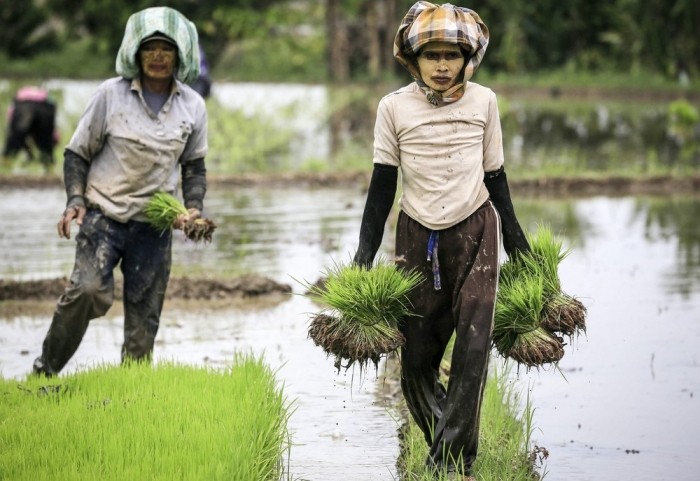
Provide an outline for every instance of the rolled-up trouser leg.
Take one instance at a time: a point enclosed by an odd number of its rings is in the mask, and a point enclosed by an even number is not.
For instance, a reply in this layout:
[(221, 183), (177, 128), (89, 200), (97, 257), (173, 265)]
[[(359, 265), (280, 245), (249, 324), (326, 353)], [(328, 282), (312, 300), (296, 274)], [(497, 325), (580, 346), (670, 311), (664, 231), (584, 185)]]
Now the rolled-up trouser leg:
[(50, 327), (43, 343), (42, 354), (34, 363), (35, 372), (51, 375), (57, 374), (76, 352), (84, 336), (90, 320), (104, 315), (112, 304), (114, 297), (114, 287), (113, 270), (120, 257), (118, 234), (110, 228), (110, 222), (97, 211), (89, 210), (76, 237), (76, 254), (74, 268), (70, 278), (70, 283), (58, 301)]
[[(397, 230), (397, 255), (404, 255), (410, 268), (417, 259), (428, 281), (412, 295), (412, 303), (423, 321), (417, 324), (413, 318), (405, 320), (404, 332), (407, 337), (406, 348), (428, 342), (440, 348), (440, 358), (452, 332), (456, 333), (448, 387), (444, 396), (440, 387), (433, 390), (432, 402), (420, 399), (431, 399), (424, 386), (422, 391), (404, 393), (408, 404), (415, 404), (414, 397), (419, 399), (418, 406), (427, 403), (440, 405), (430, 439), (429, 464), (441, 466), (461, 472), (468, 472), (476, 456), (478, 444), (480, 409), (486, 377), (491, 338), (499, 266), (500, 226), (498, 215), (490, 202), (487, 202), (467, 219), (448, 229), (440, 230), (438, 251), (442, 286), (441, 291), (434, 291), (430, 263), (426, 259), (427, 236), (409, 219), (407, 227), (399, 219), (399, 226), (404, 232)], [(403, 368), (403, 377), (415, 378), (408, 370), (424, 371), (426, 365), (437, 366), (439, 362), (431, 351), (430, 357), (412, 359), (411, 365)], [(415, 237), (415, 241), (404, 243), (399, 237)], [(406, 249), (407, 244), (415, 244), (415, 248)]]
[(122, 348), (122, 360), (150, 360), (159, 323), (170, 273), (171, 259), (171, 231), (161, 233), (144, 223), (132, 221), (127, 225), (130, 233), (121, 266), (124, 280), (124, 342)]

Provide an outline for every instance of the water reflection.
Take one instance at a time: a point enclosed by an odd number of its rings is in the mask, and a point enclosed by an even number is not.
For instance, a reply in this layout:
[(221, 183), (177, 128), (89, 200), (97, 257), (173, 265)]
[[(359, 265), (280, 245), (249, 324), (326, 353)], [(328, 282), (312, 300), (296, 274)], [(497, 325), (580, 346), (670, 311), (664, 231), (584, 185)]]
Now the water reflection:
[[(546, 168), (548, 172), (577, 170), (653, 172), (672, 169), (693, 171), (700, 163), (700, 125), (697, 120), (697, 109), (683, 100), (672, 102), (637, 102), (577, 101), (567, 98), (532, 101), (512, 94), (500, 96), (501, 117), (508, 162), (512, 169)], [(337, 165), (350, 158), (367, 158), (369, 162), (376, 109), (379, 99), (395, 87), (389, 86), (358, 87), (338, 89), (321, 85), (234, 83), (221, 82), (216, 84), (209, 102), (212, 112), (210, 127), (211, 165), (225, 164), (232, 151), (245, 158), (249, 152), (257, 169), (264, 168), (272, 155), (285, 157), (275, 161), (277, 165), (295, 167), (316, 163)], [(58, 101), (58, 126), (65, 144), (89, 98), (99, 82), (55, 79), (43, 84)], [(233, 111), (257, 120), (274, 131), (289, 133), (273, 141), (290, 143), (279, 151), (266, 152), (267, 158), (261, 161), (258, 150), (246, 151), (246, 142), (258, 143), (232, 132), (225, 113)], [(0, 82), (0, 109), (4, 111), (16, 86), (13, 82)], [(271, 132), (265, 140), (272, 143)]]
[[(362, 186), (330, 188), (287, 187), (283, 188), (235, 187), (231, 188), (213, 186), (208, 193), (205, 214), (217, 221), (218, 227), (211, 245), (190, 243), (176, 231), (174, 253), (175, 272), (214, 276), (257, 272), (288, 282), (290, 274), (315, 277), (318, 258), (345, 260), (354, 252), (364, 201)], [(55, 223), (63, 208), (65, 195), (59, 188), (4, 189), (3, 196), (6, 213), (2, 222), (6, 225), (0, 232), (0, 278), (45, 278), (66, 275), (72, 266), (73, 244), (56, 238)], [(617, 212), (619, 221), (629, 230), (641, 225), (640, 233), (647, 243), (668, 242), (675, 245), (672, 268), (664, 277), (675, 281), (663, 283), (669, 294), (690, 294), (698, 290), (700, 279), (700, 201), (697, 196), (672, 196), (667, 198), (642, 197), (617, 199), (595, 198), (603, 211)], [(517, 199), (516, 204), (521, 224), (533, 232), (539, 224), (546, 223), (565, 240), (567, 246), (580, 251), (609, 228), (597, 222), (598, 213), (586, 214), (580, 208), (593, 200)], [(383, 248), (383, 254), (391, 255), (391, 230), (389, 226)]]
[(663, 200), (655, 199), (646, 199), (638, 201), (635, 215), (644, 220), (645, 226), (645, 237), (651, 241), (665, 240), (675, 245), (675, 252), (677, 268), (663, 275), (664, 282), (669, 294), (678, 293), (688, 296), (700, 289), (698, 282), (697, 273), (700, 268), (700, 217), (699, 203), (694, 198), (672, 198)]
[[(677, 237), (684, 227), (686, 215), (698, 208), (698, 199), (686, 199), (688, 211), (676, 212), (672, 207), (677, 200), (591, 198), (575, 202), (577, 217), (590, 220), (591, 228), (584, 231), (585, 244), (575, 247), (560, 268), (564, 290), (581, 297), (589, 310), (587, 336), (573, 341), (560, 365), (563, 375), (553, 372), (531, 373), (524, 378), (532, 382), (531, 394), (535, 407), (535, 441), (551, 451), (548, 480), (652, 480), (657, 479), (694, 480), (700, 464), (694, 454), (700, 446), (700, 423), (698, 393), (700, 389), (700, 360), (697, 347), (700, 342), (700, 294), (697, 283), (700, 275), (697, 265), (685, 262)], [(666, 216), (665, 233), (648, 223), (654, 216), (649, 206), (657, 202), (673, 213)], [(677, 283), (668, 281), (682, 275), (693, 280), (679, 289)], [(699, 241), (697, 235), (691, 242), (696, 250)]]

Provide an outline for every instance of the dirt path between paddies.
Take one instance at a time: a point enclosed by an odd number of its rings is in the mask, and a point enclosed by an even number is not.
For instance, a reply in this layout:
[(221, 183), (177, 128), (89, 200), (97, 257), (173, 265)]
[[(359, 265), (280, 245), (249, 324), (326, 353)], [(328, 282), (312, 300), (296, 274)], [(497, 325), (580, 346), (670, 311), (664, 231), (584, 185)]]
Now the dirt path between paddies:
[[(203, 279), (184, 277), (174, 277), (170, 279), (166, 295), (167, 308), (181, 308), (186, 309), (204, 305), (208, 308), (224, 308), (236, 306), (257, 307), (266, 307), (287, 300), (292, 293), (292, 286), (280, 283), (266, 277), (255, 275), (245, 275), (237, 278), (221, 279)], [(0, 279), (0, 302), (4, 318), (52, 311), (52, 307), (63, 292), (68, 282), (68, 278), (62, 278), (22, 281), (6, 280)], [(122, 280), (117, 278), (115, 284), (115, 304), (120, 303), (122, 296)]]
[[(657, 175), (637, 178), (617, 176), (606, 177), (596, 176), (566, 177), (548, 177), (536, 179), (522, 178), (512, 175), (508, 178), (510, 189), (518, 195), (533, 196), (581, 196), (598, 195), (619, 196), (640, 194), (659, 195), (674, 193), (700, 193), (700, 174), (685, 176)], [(208, 175), (209, 186), (277, 186), (282, 187), (290, 185), (314, 187), (324, 187), (356, 185), (360, 188), (367, 188), (371, 176), (371, 172), (342, 172), (338, 173), (292, 173), (225, 175)], [(33, 188), (62, 186), (62, 178), (58, 175), (0, 175), (0, 189), (24, 187)]]

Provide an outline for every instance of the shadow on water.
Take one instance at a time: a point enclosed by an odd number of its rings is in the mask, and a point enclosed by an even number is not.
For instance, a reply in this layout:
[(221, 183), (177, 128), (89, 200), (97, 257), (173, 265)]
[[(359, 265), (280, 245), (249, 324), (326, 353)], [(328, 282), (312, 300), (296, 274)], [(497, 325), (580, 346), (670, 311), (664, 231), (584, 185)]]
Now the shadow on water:
[[(514, 199), (522, 222), (530, 231), (540, 223), (548, 223), (571, 251), (560, 267), (564, 290), (581, 298), (588, 308), (588, 335), (572, 340), (560, 365), (562, 373), (551, 371), (514, 373), (514, 381), (529, 392), (536, 408), (534, 442), (549, 449), (548, 480), (694, 480), (700, 464), (695, 454), (700, 447), (700, 353), (700, 254), (699, 197), (671, 197), (666, 198), (636, 197), (553, 200)], [(252, 271), (291, 285), (295, 293), (276, 306), (260, 308), (166, 308), (156, 350), (157, 358), (217, 366), (230, 360), (236, 350), (263, 353), (269, 363), (279, 369), (279, 377), (296, 408), (290, 423), (294, 440), (290, 469), (297, 478), (322, 481), (344, 476), (350, 470), (354, 481), (392, 479), (397, 452), (396, 421), (390, 402), (381, 397), (373, 371), (360, 383), (358, 373), (336, 373), (331, 361), (306, 336), (308, 314), (318, 309), (301, 294), (301, 286), (292, 278), (314, 281), (333, 260), (347, 260), (355, 247), (364, 198), (360, 188), (214, 188), (208, 193), (207, 214), (220, 225), (210, 246), (196, 246), (177, 236), (174, 247), (175, 271), (217, 277)], [(4, 189), (5, 214), (0, 220), (0, 278), (42, 278), (68, 275), (72, 264), (73, 242), (58, 239), (53, 229), (64, 198), (60, 189)], [(0, 370), (5, 377), (24, 377), (39, 348), (50, 319), (50, 304), (45, 315), (2, 318)], [(117, 362), (121, 343), (121, 318), (117, 307), (108, 317), (95, 321), (68, 369), (73, 370), (99, 362)], [(388, 256), (392, 252), (389, 233), (381, 250)]]

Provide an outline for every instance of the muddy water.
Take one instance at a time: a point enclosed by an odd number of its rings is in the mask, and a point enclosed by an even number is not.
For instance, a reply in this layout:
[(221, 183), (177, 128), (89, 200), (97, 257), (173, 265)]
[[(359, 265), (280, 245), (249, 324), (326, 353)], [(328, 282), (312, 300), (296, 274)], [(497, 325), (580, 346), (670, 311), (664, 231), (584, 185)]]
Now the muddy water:
[[(511, 376), (524, 397), (529, 395), (535, 409), (533, 441), (549, 450), (547, 481), (695, 480), (700, 467), (696, 454), (700, 448), (700, 227), (696, 221), (700, 212), (699, 198), (599, 198), (564, 201), (515, 199), (521, 221), (530, 228), (543, 221), (549, 223), (573, 251), (560, 267), (564, 290), (581, 298), (588, 308), (588, 335), (572, 341), (558, 371), (520, 372)], [(261, 354), (275, 370), (295, 410), (290, 421), (293, 444), (289, 468), (294, 479), (373, 481), (394, 479), (397, 450), (395, 412), (381, 394), (381, 375), (361, 378), (358, 373), (336, 373), (331, 362), (306, 336), (308, 313), (317, 309), (299, 294), (303, 288), (295, 280), (315, 281), (321, 270), (335, 260), (347, 260), (354, 249), (364, 199), (359, 188), (317, 189), (295, 188), (212, 188), (206, 212), (221, 225), (211, 246), (193, 246), (178, 238), (174, 247), (175, 271), (195, 270), (224, 275), (253, 270), (294, 286), (295, 294), (277, 304), (264, 308), (166, 309), (156, 351), (157, 358), (217, 366), (230, 360), (239, 351)], [(65, 199), (59, 189), (4, 190), (3, 195), (4, 214), (0, 220), (0, 278), (32, 278), (68, 275), (72, 263), (73, 243), (57, 239), (53, 227)], [(4, 377), (22, 378), (37, 353), (51, 317), (48, 310), (45, 315), (17, 317), (0, 316), (0, 369)], [(122, 320), (117, 308), (112, 315), (94, 322), (67, 371), (101, 362), (118, 362)]]

